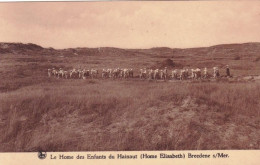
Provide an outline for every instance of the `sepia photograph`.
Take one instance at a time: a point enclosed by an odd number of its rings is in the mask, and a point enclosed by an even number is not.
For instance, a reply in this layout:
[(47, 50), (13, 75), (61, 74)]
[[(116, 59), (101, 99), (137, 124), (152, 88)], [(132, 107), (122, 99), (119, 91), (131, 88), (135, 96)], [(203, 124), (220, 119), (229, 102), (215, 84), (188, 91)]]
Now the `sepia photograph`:
[(156, 151), (189, 150), (260, 150), (260, 1), (110, 1), (92, 2), (0, 2), (0, 152), (39, 152), (39, 158), (46, 156), (40, 152), (118, 151)]

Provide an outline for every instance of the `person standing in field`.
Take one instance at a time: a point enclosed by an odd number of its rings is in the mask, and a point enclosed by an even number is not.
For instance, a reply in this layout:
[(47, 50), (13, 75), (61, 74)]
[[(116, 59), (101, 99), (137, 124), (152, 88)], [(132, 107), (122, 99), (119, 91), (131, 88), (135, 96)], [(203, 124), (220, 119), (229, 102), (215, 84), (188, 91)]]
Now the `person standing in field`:
[(228, 64), (226, 67), (226, 73), (227, 77), (230, 77), (230, 70)]

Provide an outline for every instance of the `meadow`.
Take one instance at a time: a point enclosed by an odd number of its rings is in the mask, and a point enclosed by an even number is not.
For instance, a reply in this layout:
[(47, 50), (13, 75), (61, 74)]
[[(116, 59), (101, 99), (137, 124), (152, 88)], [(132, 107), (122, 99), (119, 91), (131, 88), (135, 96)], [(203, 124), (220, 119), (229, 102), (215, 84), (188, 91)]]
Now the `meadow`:
[(138, 82), (126, 81), (113, 81), (83, 80), (77, 81), (70, 80), (63, 82), (45, 83), (23, 88), (12, 92), (1, 94), (1, 121), (3, 126), (1, 130), (1, 151), (36, 151), (40, 150), (53, 151), (75, 151), (118, 150), (164, 150), (215, 149), (259, 149), (259, 112), (260, 84), (252, 83), (242, 83), (238, 84), (226, 83), (168, 83), (162, 82), (154, 83), (143, 81)]
[[(27, 151), (107, 151), (138, 150), (185, 150), (238, 149), (260, 149), (260, 131), (259, 127), (260, 117), (260, 85), (259, 81), (243, 81), (239, 82), (233, 81), (183, 81), (144, 81), (136, 79), (124, 80), (114, 80), (88, 79), (84, 80), (74, 79), (59, 79), (47, 77), (47, 68), (56, 67), (70, 68), (76, 65), (85, 65), (99, 68), (117, 65), (121, 66), (139, 68), (144, 66), (151, 67), (155, 65), (160, 66), (167, 57), (160, 57), (154, 58), (153, 54), (142, 54), (140, 49), (136, 55), (123, 56), (113, 50), (110, 56), (80, 56), (82, 55), (63, 57), (37, 54), (37, 51), (22, 53), (9, 53), (1, 54), (0, 77), (0, 152)], [(235, 60), (230, 60), (231, 67), (238, 68), (231, 71), (234, 77), (247, 75), (247, 73), (257, 74), (258, 66), (254, 56), (252, 61), (248, 60), (248, 63), (256, 64), (247, 70), (243, 59)], [(198, 65), (199, 61), (192, 63), (192, 61), (181, 62), (180, 58), (176, 58), (176, 65)], [(214, 60), (214, 64), (224, 65), (224, 61)], [(213, 65), (211, 61), (204, 60), (205, 65)]]

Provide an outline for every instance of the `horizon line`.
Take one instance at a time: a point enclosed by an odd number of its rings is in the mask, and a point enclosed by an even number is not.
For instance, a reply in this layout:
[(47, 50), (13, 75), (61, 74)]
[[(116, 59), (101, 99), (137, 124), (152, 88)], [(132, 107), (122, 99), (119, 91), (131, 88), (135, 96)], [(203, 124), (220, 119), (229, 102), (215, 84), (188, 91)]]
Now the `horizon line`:
[(252, 42), (233, 43), (225, 43), (212, 45), (206, 46), (189, 47), (182, 47), (184, 48), (178, 47), (172, 47), (162, 46), (158, 46), (146, 48), (126, 48), (120, 47), (108, 46), (92, 47), (86, 47), (88, 46), (82, 47), (73, 47), (59, 48), (55, 48), (51, 46), (47, 47), (43, 46), (40, 44), (28, 42), (0, 42), (2, 44), (33, 44), (41, 47), (47, 49), (53, 49), (57, 50), (72, 49), (76, 49), (87, 48), (92, 49), (105, 48), (109, 48), (126, 49), (148, 49), (161, 48), (178, 49), (187, 49), (200, 48), (204, 48), (217, 46), (224, 45), (228, 45), (251, 44), (260, 44), (260, 42), (256, 42), (250, 41)]

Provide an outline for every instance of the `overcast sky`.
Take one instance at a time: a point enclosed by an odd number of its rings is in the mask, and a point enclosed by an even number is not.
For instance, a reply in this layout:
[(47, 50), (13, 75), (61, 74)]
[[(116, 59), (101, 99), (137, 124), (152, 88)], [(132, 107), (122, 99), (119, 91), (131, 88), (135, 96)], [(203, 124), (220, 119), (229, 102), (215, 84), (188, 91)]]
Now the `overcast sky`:
[(30, 2), (24, 3), (0, 3), (0, 42), (14, 42), (35, 43), (45, 47), (63, 48), (74, 47), (102, 47), (109, 46), (127, 48), (146, 48), (163, 46), (175, 48), (196, 47), (213, 45), (227, 43), (260, 42), (260, 1), (229, 1), (211, 2), (207, 1), (157, 2), (149, 2), (144, 2), (54, 2), (34, 3)]

